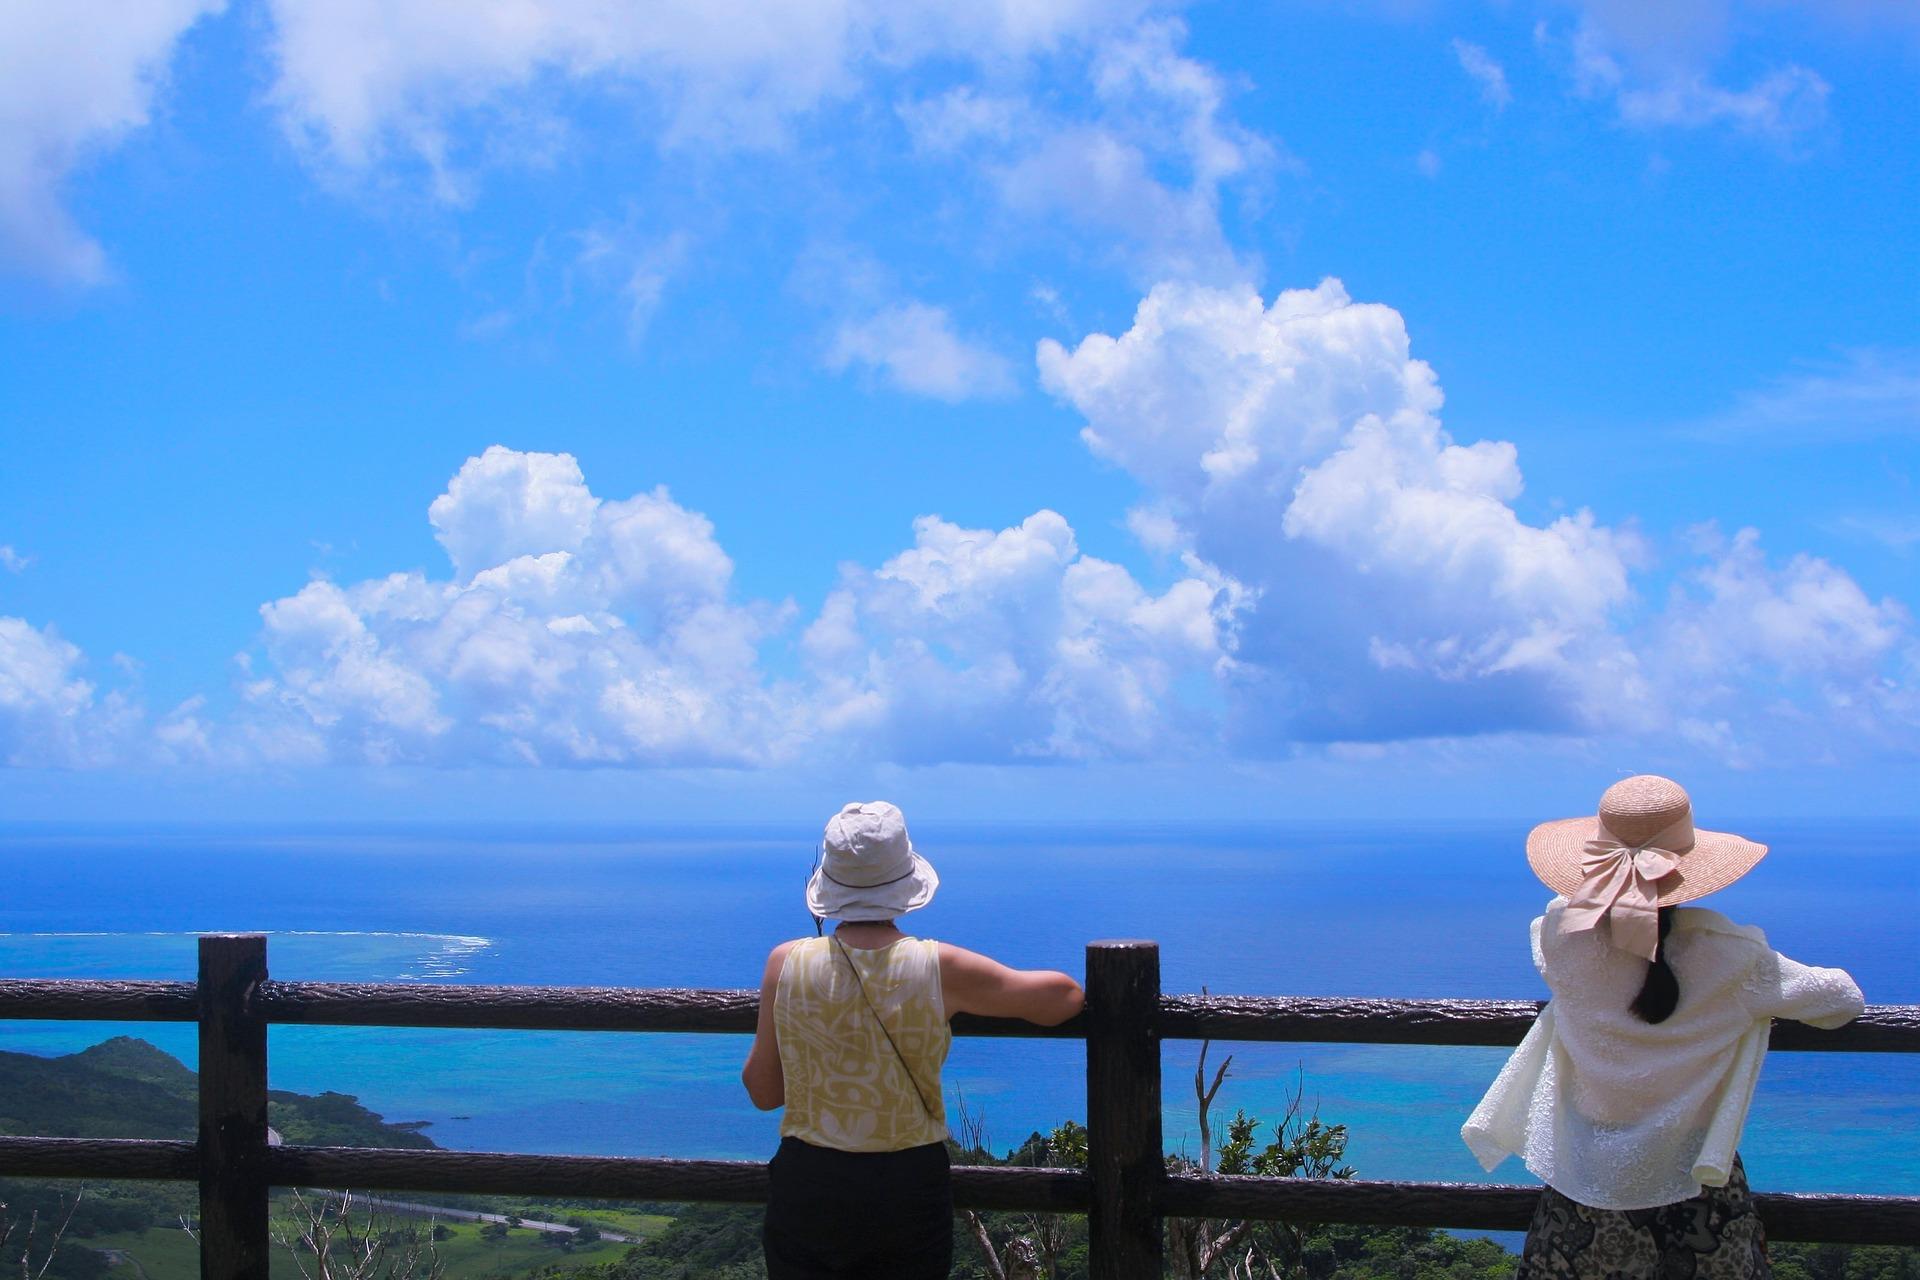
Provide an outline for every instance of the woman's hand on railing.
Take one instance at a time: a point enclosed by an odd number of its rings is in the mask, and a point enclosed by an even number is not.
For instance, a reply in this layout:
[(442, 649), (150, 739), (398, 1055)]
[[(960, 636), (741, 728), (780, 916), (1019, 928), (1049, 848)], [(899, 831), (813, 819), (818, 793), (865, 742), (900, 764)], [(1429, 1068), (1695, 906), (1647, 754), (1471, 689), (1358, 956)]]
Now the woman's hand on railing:
[(1079, 981), (1059, 971), (1013, 969), (985, 956), (942, 941), (939, 946), (943, 995), (949, 1017), (956, 1013), (1017, 1018), (1043, 1026), (1055, 1026), (1079, 1014), (1084, 1004), (1084, 992)]

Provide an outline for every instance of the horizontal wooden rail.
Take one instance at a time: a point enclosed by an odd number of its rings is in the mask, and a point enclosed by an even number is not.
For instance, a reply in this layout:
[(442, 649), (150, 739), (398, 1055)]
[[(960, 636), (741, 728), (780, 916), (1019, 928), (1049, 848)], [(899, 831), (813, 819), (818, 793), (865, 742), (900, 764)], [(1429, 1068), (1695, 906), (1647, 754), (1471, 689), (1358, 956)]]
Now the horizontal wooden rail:
[[(1164, 1039), (1208, 1039), (1235, 1041), (1509, 1046), (1520, 1042), (1544, 1005), (1536, 1001), (1162, 995), (1157, 1030)], [(1826, 1031), (1797, 1022), (1775, 1022), (1769, 1048), (1787, 1051), (1874, 1052), (1920, 1052), (1920, 1005), (1875, 1005), (1843, 1027)]]
[(165, 981), (106, 981), (59, 979), (0, 979), (0, 1020), (15, 1019), (74, 1021), (192, 1022), (198, 1018), (198, 996), (196, 983)]
[[(433, 985), (416, 983), (357, 984), (268, 981), (256, 995), (255, 1006), (272, 1024), (547, 1030), (751, 1034), (756, 1027), (758, 990)], [(960, 1014), (951, 1023), (959, 1035), (1077, 1038), (1084, 1034), (1077, 1019), (1057, 1027), (1039, 1027), (1025, 1021)]]
[[(1160, 1212), (1170, 1216), (1437, 1227), (1477, 1230), (1525, 1231), (1539, 1199), (1538, 1187), (1457, 1183), (1430, 1183), (1169, 1174), (1161, 1191)], [(1920, 1241), (1920, 1197), (1867, 1196), (1758, 1193), (1753, 1198), (1769, 1239), (1863, 1243), (1910, 1244)]]
[(198, 1178), (199, 1149), (194, 1142), (168, 1140), (48, 1138), (0, 1136), (0, 1176), (63, 1178), (192, 1181)]
[(1522, 1039), (1542, 1008), (1541, 1002), (1497, 1000), (1406, 1000), (1363, 998), (1210, 996), (1162, 996), (1158, 1029), (1163, 1038), (1266, 1042), (1324, 1042), (1450, 1045), (1514, 1045)]
[[(270, 1148), (265, 1162), (272, 1185), (440, 1193), (537, 1195), (618, 1200), (664, 1200), (680, 1202), (761, 1203), (767, 1198), (767, 1166), (757, 1161), (565, 1156), (458, 1151), (285, 1145)], [(0, 1137), (0, 1176), (194, 1181), (200, 1168), (196, 1144), (180, 1141)], [(957, 1166), (953, 1171), (957, 1207), (1085, 1214), (1089, 1203), (1088, 1175), (1078, 1170), (1012, 1166)]]
[[(434, 1150), (284, 1146), (273, 1148), (268, 1161), (276, 1185), (365, 1188), (383, 1190), (477, 1194), (523, 1194), (606, 1199), (762, 1203), (767, 1199), (767, 1165), (754, 1161), (528, 1155)], [(1088, 1205), (1088, 1175), (1075, 1170), (992, 1166), (960, 1166), (953, 1170), (956, 1205), (963, 1208), (1085, 1213)]]
[[(285, 1146), (271, 1148), (266, 1165), (274, 1185), (431, 1193), (538, 1195), (603, 1199), (759, 1203), (767, 1197), (767, 1166), (756, 1161), (560, 1156), (434, 1150)], [(1528, 1186), (1168, 1174), (1158, 1195), (1160, 1215), (1516, 1231), (1526, 1229), (1539, 1192)], [(13, 1176), (194, 1180), (198, 1157), (192, 1142), (0, 1137), (0, 1172)], [(1920, 1242), (1920, 1197), (1757, 1193), (1756, 1203), (1771, 1239), (1896, 1244)], [(959, 1208), (1085, 1214), (1091, 1185), (1085, 1172), (1030, 1167), (960, 1166), (954, 1169), (955, 1203)]]
[[(291, 982), (267, 981), (253, 995), (252, 1010), (272, 1024), (533, 1030), (751, 1034), (759, 993), (743, 989), (672, 989)], [(1236, 1041), (1506, 1046), (1519, 1043), (1542, 1006), (1538, 1001), (1162, 995), (1156, 1029), (1160, 1038)], [(145, 981), (0, 980), (0, 1019), (192, 1022), (198, 1015), (194, 983)], [(1852, 1023), (1829, 1031), (1787, 1021), (1775, 1024), (1769, 1046), (1777, 1051), (1920, 1052), (1920, 1005), (1874, 1005)], [(1053, 1028), (962, 1014), (952, 1019), (955, 1035), (996, 1037), (1084, 1038), (1082, 1017)]]

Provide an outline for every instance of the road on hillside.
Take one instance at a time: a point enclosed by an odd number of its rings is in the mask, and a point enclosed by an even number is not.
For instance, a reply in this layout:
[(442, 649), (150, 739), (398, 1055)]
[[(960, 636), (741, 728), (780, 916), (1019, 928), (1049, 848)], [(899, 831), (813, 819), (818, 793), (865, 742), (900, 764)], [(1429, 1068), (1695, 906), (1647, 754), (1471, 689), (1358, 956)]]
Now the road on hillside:
[[(496, 1214), (357, 1194), (352, 1197), (356, 1203), (405, 1216), (439, 1218), (460, 1221), (507, 1223), (507, 1215)], [(556, 1232), (572, 1235), (580, 1230), (572, 1225), (519, 1218), (520, 1227), (543, 1233)], [(600, 1228), (600, 1238), (611, 1243), (639, 1243), (642, 1238)]]

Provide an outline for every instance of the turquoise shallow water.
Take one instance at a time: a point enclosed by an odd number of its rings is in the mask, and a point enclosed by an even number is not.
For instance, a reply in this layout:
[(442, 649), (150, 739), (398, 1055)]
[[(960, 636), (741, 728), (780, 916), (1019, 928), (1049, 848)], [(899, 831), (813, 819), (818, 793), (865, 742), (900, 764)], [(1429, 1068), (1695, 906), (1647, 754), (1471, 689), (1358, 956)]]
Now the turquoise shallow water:
[[(0, 828), (0, 976), (191, 977), (196, 931), (268, 930), (271, 970), (283, 978), (667, 986), (752, 986), (768, 945), (812, 928), (799, 902), (812, 832), (764, 827), (678, 829), (478, 828), (262, 830)], [(1355, 826), (1165, 828), (1089, 824), (1010, 828), (919, 824), (915, 838), (941, 869), (943, 889), (913, 927), (1022, 963), (1078, 969), (1086, 940), (1120, 935), (1160, 940), (1166, 990), (1298, 994), (1534, 997), (1544, 994), (1526, 958), (1525, 926), (1547, 896), (1524, 871), (1517, 828)], [(393, 1120), (428, 1120), (437, 1142), (472, 1149), (750, 1157), (772, 1149), (776, 1120), (751, 1109), (737, 1084), (742, 1038), (278, 1028), (271, 1034), (275, 1087), (352, 1092)], [(1920, 898), (1920, 824), (1746, 826), (1776, 849), (1760, 869), (1710, 904), (1767, 929), (1776, 947), (1804, 961), (1849, 967), (1876, 1003), (1920, 1003), (1920, 955), (1912, 923)], [(1235, 1060), (1219, 1106), (1275, 1115), (1297, 1082), (1324, 1117), (1352, 1127), (1350, 1158), (1364, 1176), (1486, 1179), (1456, 1137), (1459, 1124), (1497, 1070), (1505, 1051), (1399, 1047), (1216, 1045)], [(1775, 1054), (1768, 1062), (1743, 1148), (1756, 1187), (1920, 1194), (1920, 1055)], [(982, 1113), (997, 1146), (1084, 1111), (1081, 1045), (1071, 1042), (957, 1040), (945, 1079)], [(191, 1028), (0, 1023), (0, 1049), (61, 1053), (130, 1030), (192, 1061)], [(1194, 1150), (1193, 1043), (1170, 1042), (1164, 1055), (1169, 1145)], [(1512, 1161), (1492, 1178), (1525, 1180)]]

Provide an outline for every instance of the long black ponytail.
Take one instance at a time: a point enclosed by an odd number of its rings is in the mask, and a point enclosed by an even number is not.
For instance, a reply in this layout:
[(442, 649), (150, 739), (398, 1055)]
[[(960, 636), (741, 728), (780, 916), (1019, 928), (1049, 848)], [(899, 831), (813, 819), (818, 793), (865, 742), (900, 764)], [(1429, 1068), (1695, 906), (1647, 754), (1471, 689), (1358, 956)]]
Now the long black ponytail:
[(1678, 981), (1664, 954), (1664, 946), (1672, 925), (1674, 907), (1662, 907), (1658, 913), (1658, 937), (1654, 957), (1650, 963), (1641, 989), (1630, 1006), (1632, 1012), (1648, 1024), (1657, 1024), (1666, 1020), (1676, 1009), (1679, 997)]

